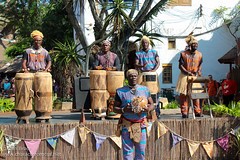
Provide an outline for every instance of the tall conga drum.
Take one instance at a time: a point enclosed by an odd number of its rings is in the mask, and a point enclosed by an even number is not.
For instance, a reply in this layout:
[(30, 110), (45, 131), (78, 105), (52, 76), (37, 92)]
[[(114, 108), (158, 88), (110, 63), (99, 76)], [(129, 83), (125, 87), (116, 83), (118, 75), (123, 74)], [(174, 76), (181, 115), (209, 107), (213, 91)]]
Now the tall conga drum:
[(120, 116), (120, 114), (117, 114), (113, 112), (114, 102), (114, 98), (116, 93), (116, 89), (121, 88), (119, 87), (123, 87), (124, 81), (124, 71), (107, 71), (107, 89), (110, 95), (109, 99), (108, 99), (107, 116), (109, 118), (119, 118)]
[(107, 105), (107, 101), (109, 97), (109, 94), (107, 90), (90, 90), (91, 110), (92, 108), (93, 115), (96, 119), (98, 117), (102, 118), (106, 116)]
[(159, 89), (158, 82), (157, 73), (155, 72), (143, 72), (142, 75), (142, 80), (141, 84), (148, 87), (150, 91), (151, 94), (155, 94), (158, 93)]
[(113, 94), (111, 95), (115, 95), (116, 93), (116, 89), (122, 87), (123, 87), (124, 81), (124, 71), (107, 71), (107, 89), (110, 95)]
[(27, 123), (29, 123), (29, 116), (30, 116), (32, 111), (32, 107), (33, 103), (32, 104), (32, 99), (34, 96), (33, 85), (34, 77), (33, 73), (17, 73), (15, 77), (15, 113), (16, 113), (18, 117), (17, 118), (16, 123), (18, 123), (22, 120)]
[(105, 70), (90, 70), (90, 89), (93, 90), (106, 90), (107, 88), (107, 82), (106, 75), (107, 75)]
[(52, 102), (53, 104), (52, 97), (52, 77), (50, 73), (48, 72), (36, 72), (34, 78), (34, 89), (35, 93), (34, 104), (34, 109), (36, 116), (36, 121), (38, 122), (42, 122), (42, 120), (50, 121), (48, 120), (51, 119), (52, 107)]

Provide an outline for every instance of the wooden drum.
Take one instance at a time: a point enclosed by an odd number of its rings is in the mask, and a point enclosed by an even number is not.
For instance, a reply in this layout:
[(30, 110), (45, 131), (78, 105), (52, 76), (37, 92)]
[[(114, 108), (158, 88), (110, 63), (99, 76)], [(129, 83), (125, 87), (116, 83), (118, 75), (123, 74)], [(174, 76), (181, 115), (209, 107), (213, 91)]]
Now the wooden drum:
[(36, 72), (34, 78), (34, 87), (35, 95), (34, 104), (35, 108), (34, 108), (36, 115), (36, 120), (48, 120), (51, 118), (52, 106), (53, 101), (52, 100), (52, 77), (50, 73), (46, 72)]
[(90, 73), (90, 89), (93, 90), (91, 89), (96, 90), (94, 89), (99, 90), (106, 90), (107, 88), (106, 71), (104, 70), (91, 70)]
[(90, 90), (91, 107), (93, 114), (97, 113), (101, 114), (106, 112), (107, 108), (107, 101), (109, 97), (109, 94), (107, 90)]
[(16, 121), (16, 123), (19, 123), (21, 119), (22, 120), (29, 124), (29, 116), (31, 115), (32, 109), (32, 99), (34, 95), (33, 87), (33, 83), (34, 77), (33, 73), (17, 73), (15, 77), (15, 113), (16, 113), (18, 117)]
[(114, 95), (115, 95), (116, 91), (116, 89), (121, 88), (119, 87), (123, 87), (124, 81), (124, 71), (107, 71), (107, 89), (109, 93), (109, 94)]
[(158, 93), (159, 89), (158, 83), (157, 74), (156, 72), (144, 72), (140, 75), (142, 75), (141, 78), (142, 76), (142, 80), (141, 84), (148, 87), (150, 91), (151, 94), (155, 94)]

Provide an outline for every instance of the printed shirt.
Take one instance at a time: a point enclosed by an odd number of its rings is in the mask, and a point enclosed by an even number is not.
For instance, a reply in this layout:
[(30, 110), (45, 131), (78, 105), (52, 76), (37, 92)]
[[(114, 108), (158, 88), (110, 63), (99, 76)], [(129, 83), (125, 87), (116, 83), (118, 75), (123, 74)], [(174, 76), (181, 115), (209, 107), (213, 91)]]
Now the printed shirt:
[(139, 65), (143, 65), (148, 64), (144, 67), (140, 68), (142, 72), (143, 71), (144, 72), (145, 71), (149, 71), (154, 69), (157, 63), (156, 61), (156, 57), (158, 57), (157, 51), (152, 49), (151, 49), (146, 52), (142, 50), (137, 52), (136, 53), (136, 59), (139, 60)]
[(195, 53), (191, 54), (191, 53), (192, 52), (188, 51), (181, 52), (181, 57), (180, 55), (179, 63), (185, 67), (187, 71), (189, 71), (193, 73), (196, 73), (198, 71), (200, 64), (201, 66), (202, 60), (202, 53), (196, 50)]
[(231, 80), (224, 80), (222, 83), (222, 94), (226, 96), (235, 94), (237, 90), (237, 85), (236, 81), (229, 79)]
[(43, 48), (41, 48), (37, 50), (36, 50), (32, 48), (28, 48), (27, 50), (26, 48), (26, 52), (22, 58), (27, 60), (27, 67), (31, 69), (30, 70), (38, 71), (39, 70), (44, 70), (46, 66), (48, 61), (51, 61), (51, 59), (50, 55), (49, 55), (47, 50)]
[[(149, 89), (145, 86), (140, 85), (136, 85), (136, 90), (134, 94), (129, 86), (125, 86), (121, 88), (117, 89), (116, 94), (115, 100), (121, 102), (121, 108), (126, 107), (128, 103), (131, 104), (133, 98), (139, 96), (143, 96), (147, 98), (151, 97)], [(128, 119), (134, 121), (142, 120), (142, 119), (146, 118), (147, 114), (146, 112), (143, 112), (139, 114), (137, 113), (123, 113), (123, 116)]]
[(208, 86), (208, 92), (209, 96), (216, 96), (217, 92), (218, 86), (217, 82), (215, 80), (209, 81), (207, 88)]
[(107, 54), (105, 54), (101, 52), (96, 55), (96, 60), (95, 65), (97, 66), (101, 65), (105, 70), (108, 67), (112, 67), (116, 66), (118, 69), (119, 65), (118, 67), (119, 64), (116, 64), (116, 60), (118, 59), (117, 55), (114, 53), (109, 51)]

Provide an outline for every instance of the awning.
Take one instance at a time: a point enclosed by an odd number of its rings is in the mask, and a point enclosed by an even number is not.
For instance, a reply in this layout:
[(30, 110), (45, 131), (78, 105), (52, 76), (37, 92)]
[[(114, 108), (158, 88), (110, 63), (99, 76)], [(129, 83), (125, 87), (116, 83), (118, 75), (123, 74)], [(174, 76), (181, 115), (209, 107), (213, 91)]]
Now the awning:
[(220, 58), (218, 59), (219, 63), (228, 64), (234, 64), (236, 59), (237, 49), (236, 45), (234, 48), (233, 48)]
[(0, 73), (16, 73), (20, 71), (21, 71), (22, 65), (22, 58), (18, 58), (14, 59), (14, 61), (6, 64), (1, 68), (0, 69)]

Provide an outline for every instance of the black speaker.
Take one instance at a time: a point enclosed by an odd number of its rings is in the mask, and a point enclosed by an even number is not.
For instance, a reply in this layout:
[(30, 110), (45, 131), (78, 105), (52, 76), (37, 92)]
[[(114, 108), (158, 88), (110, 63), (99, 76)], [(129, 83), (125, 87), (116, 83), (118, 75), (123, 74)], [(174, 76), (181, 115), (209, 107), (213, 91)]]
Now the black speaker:
[(73, 96), (75, 105), (75, 109), (79, 110), (83, 108), (85, 109), (89, 109), (91, 108), (90, 99), (90, 81), (89, 77), (76, 77), (75, 75), (74, 80), (74, 96)]

